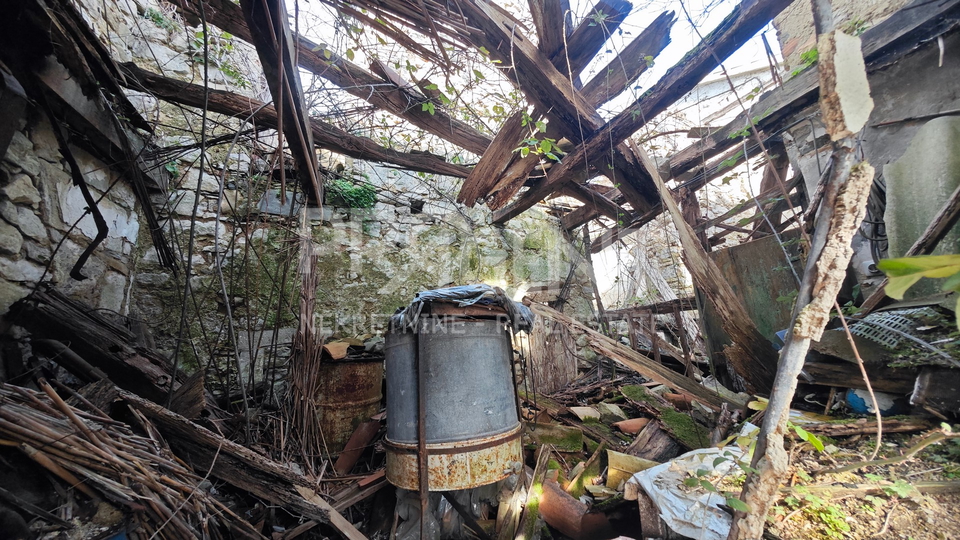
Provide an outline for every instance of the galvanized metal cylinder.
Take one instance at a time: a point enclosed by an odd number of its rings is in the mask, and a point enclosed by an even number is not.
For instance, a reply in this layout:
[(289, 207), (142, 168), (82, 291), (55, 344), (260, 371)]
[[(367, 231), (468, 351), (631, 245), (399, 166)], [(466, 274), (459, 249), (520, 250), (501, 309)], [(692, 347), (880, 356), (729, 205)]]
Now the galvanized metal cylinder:
[(418, 407), (416, 366), (418, 355), (425, 382), (425, 423), (430, 491), (465, 489), (498, 481), (509, 474), (515, 462), (521, 461), (520, 426), (517, 414), (511, 367), (512, 348), (504, 324), (494, 320), (426, 319), (420, 320), (420, 334), (395, 332), (388, 334), (385, 347), (387, 391), (387, 477), (394, 485), (413, 490), (418, 488), (416, 451)]

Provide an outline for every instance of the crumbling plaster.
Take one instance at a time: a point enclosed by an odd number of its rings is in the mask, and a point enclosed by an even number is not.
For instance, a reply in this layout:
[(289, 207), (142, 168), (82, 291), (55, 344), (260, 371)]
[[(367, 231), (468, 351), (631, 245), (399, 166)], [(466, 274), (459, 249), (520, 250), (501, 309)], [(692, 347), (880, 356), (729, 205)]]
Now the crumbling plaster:
[[(793, 3), (773, 20), (781, 46), (785, 69), (788, 73), (802, 65), (801, 55), (817, 46), (810, 2), (798, 1)], [(855, 34), (865, 29), (876, 25), (907, 4), (909, 0), (831, 0), (836, 26), (848, 33)]]

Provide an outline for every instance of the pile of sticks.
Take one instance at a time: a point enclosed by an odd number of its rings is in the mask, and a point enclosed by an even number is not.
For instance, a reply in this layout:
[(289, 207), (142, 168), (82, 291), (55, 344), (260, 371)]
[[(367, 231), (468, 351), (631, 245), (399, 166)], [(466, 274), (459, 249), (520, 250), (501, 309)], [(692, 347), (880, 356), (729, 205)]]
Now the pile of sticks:
[(129, 538), (264, 538), (251, 525), (218, 501), (200, 486), (205, 480), (174, 455), (153, 425), (134, 408), (129, 409), (145, 435), (137, 435), (128, 425), (112, 419), (80, 395), (61, 387), (72, 395), (77, 407), (67, 404), (45, 380), (39, 379), (40, 392), (12, 385), (0, 385), (0, 444), (16, 447), (66, 485), (85, 495), (95, 506), (105, 501), (130, 514), (128, 534)]

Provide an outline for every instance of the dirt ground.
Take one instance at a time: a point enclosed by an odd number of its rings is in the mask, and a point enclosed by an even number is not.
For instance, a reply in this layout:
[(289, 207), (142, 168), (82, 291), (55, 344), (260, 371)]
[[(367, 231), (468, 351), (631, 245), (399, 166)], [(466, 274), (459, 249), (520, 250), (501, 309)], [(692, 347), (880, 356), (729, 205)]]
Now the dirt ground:
[[(769, 532), (783, 539), (883, 539), (928, 540), (960, 539), (960, 493), (936, 493), (931, 491), (930, 484), (960, 481), (960, 441), (953, 439), (931, 445), (915, 457), (897, 464), (867, 467), (854, 472), (816, 475), (816, 471), (869, 459), (875, 444), (875, 436), (864, 436), (857, 440), (827, 441), (826, 451), (821, 453), (813, 451), (808, 445), (796, 450), (793, 475), (790, 480), (792, 492), (783, 497), (772, 514)], [(885, 436), (878, 459), (897, 457), (912, 447), (922, 436), (896, 435)], [(877, 495), (851, 494), (849, 488), (862, 488), (870, 484), (884, 486)], [(848, 491), (832, 496), (803, 486), (832, 485)]]

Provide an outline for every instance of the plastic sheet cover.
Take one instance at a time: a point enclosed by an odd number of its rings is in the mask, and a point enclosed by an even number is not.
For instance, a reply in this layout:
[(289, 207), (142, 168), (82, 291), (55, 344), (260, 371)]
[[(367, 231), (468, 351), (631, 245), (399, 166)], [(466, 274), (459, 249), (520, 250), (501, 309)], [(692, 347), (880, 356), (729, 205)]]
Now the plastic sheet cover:
[(504, 307), (514, 331), (529, 331), (533, 328), (534, 315), (529, 308), (510, 299), (502, 289), (485, 284), (474, 284), (418, 292), (409, 306), (398, 311), (391, 319), (392, 324), (401, 328), (412, 328), (419, 319), (425, 305), (435, 302), (450, 302), (455, 303), (460, 307), (475, 305), (494, 305)]

